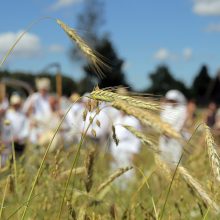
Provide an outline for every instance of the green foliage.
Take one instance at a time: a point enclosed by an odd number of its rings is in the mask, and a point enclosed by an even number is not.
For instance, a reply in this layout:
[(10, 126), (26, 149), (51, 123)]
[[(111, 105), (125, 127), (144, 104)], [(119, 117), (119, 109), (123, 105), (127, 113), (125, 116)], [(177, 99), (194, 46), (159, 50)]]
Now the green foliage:
[(193, 97), (197, 99), (199, 103), (206, 104), (208, 98), (212, 98), (207, 96), (208, 95), (208, 91), (210, 84), (211, 80), (212, 80), (210, 76), (209, 75), (207, 67), (204, 64), (201, 68), (201, 69), (198, 74), (195, 78), (192, 84), (191, 90), (192, 90)]
[(189, 96), (190, 92), (186, 86), (185, 87), (184, 83), (174, 78), (170, 72), (167, 66), (159, 66), (154, 72), (150, 74), (151, 84), (150, 88), (146, 90), (148, 91), (147, 92), (154, 94), (160, 95), (164, 95), (168, 90), (172, 89), (176, 89), (182, 92), (187, 96)]
[(105, 76), (103, 78), (97, 77), (97, 76), (94, 72), (94, 67), (90, 64), (85, 65), (84, 68), (85, 73), (88, 75), (95, 77), (100, 88), (110, 87), (122, 85), (124, 86), (128, 86), (127, 82), (126, 82), (124, 73), (123, 72), (123, 65), (124, 61), (118, 57), (118, 56), (111, 42), (108, 38), (103, 38), (97, 45), (95, 49), (102, 56), (104, 61), (106, 61), (110, 68), (111, 69), (106, 68), (105, 65), (102, 69), (102, 73), (103, 72)]

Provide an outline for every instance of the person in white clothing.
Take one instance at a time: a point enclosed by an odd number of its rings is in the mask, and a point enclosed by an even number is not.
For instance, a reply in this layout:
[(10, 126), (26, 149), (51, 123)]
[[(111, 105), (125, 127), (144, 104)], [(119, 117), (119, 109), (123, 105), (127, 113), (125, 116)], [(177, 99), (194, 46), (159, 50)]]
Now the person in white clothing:
[[(132, 116), (126, 115), (124, 113), (120, 112), (120, 113), (114, 122), (115, 130), (116, 135), (118, 139), (118, 146), (112, 138), (111, 143), (111, 147), (110, 145), (112, 156), (113, 156), (113, 160), (111, 164), (111, 169), (114, 170), (124, 167), (133, 165), (133, 159), (134, 155), (138, 154), (140, 150), (141, 146), (141, 141), (137, 138), (130, 132), (125, 128), (124, 129), (123, 125), (131, 126), (137, 130), (139, 131), (141, 130), (141, 126), (140, 122), (136, 118)], [(129, 170), (131, 171), (128, 171), (116, 181), (116, 185), (120, 187), (122, 189), (126, 189), (128, 183), (132, 182), (134, 175), (134, 170)]]
[(41, 128), (41, 124), (44, 124), (45, 119), (49, 117), (52, 113), (50, 103), (50, 98), (49, 94), (50, 86), (50, 82), (48, 78), (41, 78), (36, 80), (36, 85), (38, 92), (32, 94), (25, 102), (23, 107), (23, 111), (24, 111), (26, 115), (28, 115), (31, 121), (31, 125), (30, 138), (31, 143), (37, 144), (39, 137), (43, 131)]
[(68, 146), (75, 143), (78, 143), (80, 139), (81, 135), (81, 126), (83, 122), (83, 117), (82, 117), (84, 109), (84, 105), (81, 100), (79, 94), (75, 93), (73, 93), (70, 97), (70, 103), (72, 103), (72, 104), (71, 108), (66, 116), (65, 120), (65, 124), (67, 125), (69, 129), (65, 132), (63, 134), (65, 141), (65, 146)]
[(46, 116), (51, 113), (51, 110), (49, 101), (49, 97), (50, 83), (49, 79), (45, 78), (41, 78), (36, 80), (36, 85), (38, 92), (34, 93), (29, 97), (28, 98), (24, 104), (24, 105), (23, 109), (26, 114), (34, 116), (35, 119), (41, 120)]
[[(80, 130), (81, 134), (85, 132), (88, 126), (89, 128), (87, 131), (86, 135), (95, 142), (97, 146), (106, 146), (109, 133), (110, 122), (109, 117), (105, 110), (105, 105), (101, 103), (100, 102), (98, 107), (99, 111), (97, 111), (96, 105), (98, 104), (94, 100), (87, 98), (85, 94), (82, 100), (83, 106), (83, 113), (86, 108), (87, 112), (87, 115), (85, 121), (82, 120)], [(81, 116), (83, 119), (83, 114)]]
[(4, 119), (4, 122), (2, 134), (2, 139), (5, 146), (9, 153), (11, 151), (12, 143), (14, 144), (16, 154), (20, 155), (21, 154), (23, 153), (28, 136), (29, 128), (29, 122), (26, 116), (22, 111), (21, 109), (22, 105), (22, 101), (21, 97), (17, 94), (13, 94), (10, 99), (10, 108), (6, 111)]
[[(161, 120), (171, 125), (176, 131), (181, 133), (182, 130), (184, 126), (187, 116), (186, 100), (184, 96), (180, 91), (176, 90), (171, 90), (166, 93), (165, 98), (165, 102), (163, 106), (163, 109), (161, 113)], [(159, 142), (160, 154), (162, 159), (172, 166), (173, 166), (177, 165), (179, 161), (182, 154), (182, 145), (176, 139), (168, 137), (164, 135), (160, 137)]]

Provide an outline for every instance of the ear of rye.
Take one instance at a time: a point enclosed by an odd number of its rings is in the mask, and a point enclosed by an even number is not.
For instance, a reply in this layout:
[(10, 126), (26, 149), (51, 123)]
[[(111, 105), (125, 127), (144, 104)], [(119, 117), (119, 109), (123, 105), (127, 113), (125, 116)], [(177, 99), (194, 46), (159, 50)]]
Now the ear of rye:
[(209, 159), (211, 166), (213, 174), (216, 180), (220, 182), (220, 159), (218, 154), (216, 150), (216, 144), (212, 135), (211, 132), (210, 128), (206, 125), (205, 126), (205, 138), (207, 146), (207, 148)]
[(71, 28), (63, 22), (61, 20), (57, 19), (56, 21), (64, 31), (76, 44), (79, 48), (80, 50), (83, 54), (93, 66), (98, 76), (102, 78), (103, 77), (104, 77), (103, 69), (110, 69), (110, 67), (103, 61), (103, 57), (90, 47), (78, 34), (75, 29)]

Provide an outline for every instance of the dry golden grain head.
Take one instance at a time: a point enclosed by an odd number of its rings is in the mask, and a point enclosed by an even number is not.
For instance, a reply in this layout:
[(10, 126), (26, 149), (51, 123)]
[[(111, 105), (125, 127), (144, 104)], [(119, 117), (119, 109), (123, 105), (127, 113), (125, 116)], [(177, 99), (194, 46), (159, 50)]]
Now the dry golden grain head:
[[(80, 167), (73, 169), (72, 173), (75, 175), (85, 174), (84, 173), (86, 172), (85, 167)], [(59, 174), (58, 179), (64, 179), (65, 178), (70, 174), (71, 170), (69, 170), (71, 169), (67, 170)]]
[(143, 133), (137, 130), (131, 126), (123, 125), (124, 129), (125, 128), (138, 138), (143, 144), (148, 146), (149, 148), (155, 152), (158, 152), (155, 141), (154, 140), (149, 138)]
[(179, 133), (174, 129), (167, 123), (162, 121), (159, 116), (159, 115), (154, 114), (153, 112), (149, 112), (142, 109), (137, 108), (133, 106), (130, 106), (129, 103), (121, 100), (116, 101), (112, 102), (112, 106), (119, 110), (123, 111), (124, 112), (129, 115), (131, 115), (137, 118), (138, 119), (144, 124), (153, 128), (158, 132), (165, 135), (173, 138), (180, 139), (182, 138), (181, 134)]
[(118, 219), (117, 218), (117, 210), (115, 205), (113, 205), (115, 204), (111, 205), (109, 210), (111, 218), (114, 220)]
[(83, 121), (86, 121), (87, 116), (88, 112), (86, 109), (83, 111)]
[(96, 124), (100, 129), (101, 125), (101, 124), (99, 120), (96, 120)]
[(172, 179), (172, 173), (170, 168), (159, 156), (155, 154), (155, 162), (157, 166), (160, 171), (165, 177), (168, 181), (171, 181)]
[(71, 28), (63, 22), (61, 20), (57, 19), (56, 21), (69, 37), (76, 43), (80, 50), (83, 54), (88, 60), (90, 62), (92, 67), (94, 67), (94, 69), (99, 77), (104, 77), (103, 69), (104, 70), (110, 70), (110, 68), (104, 60), (104, 58), (89, 46), (78, 34), (73, 28)]
[(130, 167), (120, 168), (113, 173), (108, 179), (101, 184), (99, 186), (96, 192), (97, 193), (99, 193), (104, 189), (110, 184), (117, 178), (124, 174), (126, 172), (134, 168), (131, 165)]
[(206, 125), (204, 125), (205, 131), (205, 141), (206, 139), (207, 148), (209, 159), (214, 176), (217, 181), (220, 181), (220, 159), (218, 154), (216, 150), (216, 144), (213, 136), (212, 135), (210, 128)]
[(119, 138), (118, 140), (116, 133), (114, 124), (113, 126), (112, 124), (112, 138), (114, 141), (117, 147), (119, 143)]
[(96, 133), (95, 129), (92, 129), (91, 132), (94, 138), (96, 138)]
[(178, 171), (185, 181), (188, 184), (192, 187), (202, 200), (204, 203), (214, 211), (217, 213), (219, 213), (220, 209), (218, 205), (216, 204), (214, 200), (212, 200), (210, 195), (205, 191), (198, 181), (194, 179), (184, 167), (180, 166), (178, 167)]
[(84, 182), (85, 183), (86, 191), (89, 192), (90, 192), (91, 189), (93, 184), (93, 179), (92, 181), (93, 173), (93, 168), (95, 156), (95, 149), (91, 149), (87, 155), (85, 161), (85, 166), (86, 174)]
[(161, 108), (160, 103), (147, 98), (143, 99), (135, 98), (131, 96), (127, 95), (123, 95), (110, 91), (110, 89), (108, 90), (95, 89), (90, 95), (91, 98), (97, 100), (108, 102), (121, 101), (119, 100), (126, 102), (131, 106), (133, 106), (137, 108), (140, 108), (152, 111), (157, 111), (161, 110)]

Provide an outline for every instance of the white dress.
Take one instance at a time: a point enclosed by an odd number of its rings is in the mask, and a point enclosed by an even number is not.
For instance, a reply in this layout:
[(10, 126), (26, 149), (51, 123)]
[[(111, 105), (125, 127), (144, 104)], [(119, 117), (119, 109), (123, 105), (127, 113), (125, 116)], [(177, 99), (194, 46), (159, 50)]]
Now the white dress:
[[(159, 140), (159, 145), (161, 158), (167, 162), (171, 165), (175, 165), (179, 162), (182, 152), (182, 145), (175, 139), (164, 136), (161, 136)], [(185, 105), (181, 104), (174, 106), (167, 104), (164, 108), (164, 109), (161, 114), (161, 119), (165, 122), (169, 123), (177, 132), (181, 132), (182, 129), (184, 125), (185, 121), (187, 117), (187, 110)]]
[(12, 140), (10, 139), (17, 139), (21, 142), (24, 142), (27, 137), (28, 137), (29, 129), (29, 122), (27, 118), (24, 113), (20, 110), (8, 109), (6, 112), (5, 117), (4, 119), (8, 122), (3, 125), (2, 140), (6, 143), (11, 143)]
[(115, 131), (116, 135), (119, 140), (119, 142), (118, 147), (112, 138), (111, 143), (111, 151), (113, 156), (115, 160), (116, 167), (120, 167), (127, 166), (132, 164), (131, 158), (133, 154), (138, 154), (141, 146), (141, 141), (137, 138), (130, 132), (125, 128), (121, 125), (126, 125), (131, 126), (135, 129), (140, 131), (141, 127), (140, 123), (135, 117), (121, 114), (122, 115), (118, 116), (114, 123), (115, 127)]
[(68, 146), (74, 143), (78, 143), (80, 139), (81, 135), (81, 129), (83, 121), (83, 116), (84, 107), (82, 103), (78, 103), (78, 102), (74, 104), (73, 105), (70, 110), (66, 116), (64, 123), (65, 123), (67, 128), (66, 131), (63, 132), (63, 136), (65, 141), (65, 146)]
[(43, 120), (44, 117), (46, 117), (51, 114), (51, 109), (49, 101), (49, 95), (43, 96), (38, 92), (33, 94), (25, 101), (23, 108), (23, 109), (26, 114), (31, 107), (33, 110), (32, 115), (38, 120)]
[(32, 110), (30, 117), (30, 123), (31, 123), (29, 135), (29, 139), (31, 143), (36, 144), (38, 143), (38, 140), (41, 135), (44, 131), (44, 127), (45, 119), (50, 118), (52, 114), (52, 113), (49, 101), (49, 95), (43, 96), (38, 92), (33, 94), (25, 101), (23, 108), (23, 110), (25, 113), (29, 113), (28, 112), (31, 108)]

